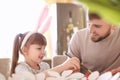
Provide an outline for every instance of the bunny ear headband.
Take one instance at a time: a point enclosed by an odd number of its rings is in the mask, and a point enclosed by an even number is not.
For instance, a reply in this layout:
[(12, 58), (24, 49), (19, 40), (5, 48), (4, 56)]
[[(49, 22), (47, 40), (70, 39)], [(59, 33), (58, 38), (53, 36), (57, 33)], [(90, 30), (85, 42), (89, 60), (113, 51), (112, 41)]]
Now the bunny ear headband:
[(39, 18), (37, 26), (35, 30), (35, 31), (39, 31), (38, 30), (42, 33), (44, 33), (49, 29), (51, 22), (52, 16), (49, 16), (49, 10), (48, 5), (45, 5), (41, 14), (40, 13), (40, 18)]
[[(50, 26), (52, 17), (50, 15), (47, 19), (48, 14), (49, 10), (48, 5), (44, 5), (46, 6), (44, 7), (39, 19), (38, 24), (36, 28), (33, 32), (29, 32), (25, 37), (23, 40), (20, 48), (22, 49), (23, 47), (26, 43), (28, 39), (32, 34), (37, 33), (39, 29), (41, 30), (40, 33), (42, 33), (42, 34), (46, 32)], [(44, 22), (45, 22), (44, 25), (41, 27), (41, 26), (43, 22)], [(46, 20), (47, 18), (46, 23), (45, 20), (45, 18)]]

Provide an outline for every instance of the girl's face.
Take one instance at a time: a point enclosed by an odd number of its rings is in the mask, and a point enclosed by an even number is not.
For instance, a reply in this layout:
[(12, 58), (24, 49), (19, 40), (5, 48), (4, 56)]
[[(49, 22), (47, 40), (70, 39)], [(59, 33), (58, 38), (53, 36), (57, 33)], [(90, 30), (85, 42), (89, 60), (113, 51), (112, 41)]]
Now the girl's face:
[(28, 62), (29, 59), (29, 63), (30, 62), (38, 64), (42, 61), (45, 54), (45, 46), (41, 45), (34, 44), (30, 45), (30, 46), (27, 52), (27, 58), (26, 58)]

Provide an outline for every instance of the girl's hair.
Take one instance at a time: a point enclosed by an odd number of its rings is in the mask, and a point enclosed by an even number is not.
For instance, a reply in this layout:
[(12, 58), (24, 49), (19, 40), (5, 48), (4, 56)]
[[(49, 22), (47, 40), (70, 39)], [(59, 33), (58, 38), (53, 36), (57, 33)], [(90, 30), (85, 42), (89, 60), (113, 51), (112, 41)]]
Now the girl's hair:
[[(14, 72), (15, 74), (15, 67), (17, 66), (19, 58), (19, 53), (23, 54), (21, 48), (21, 46), (22, 42), (27, 34), (30, 34), (27, 32), (23, 34), (21, 34), (21, 33), (17, 35), (16, 36), (14, 42), (13, 49), (12, 62), (10, 75), (11, 77)], [(30, 36), (30, 38), (29, 36), (25, 44), (23, 45), (28, 48), (31, 46), (29, 45), (36, 44), (42, 45), (46, 46), (47, 44), (46, 38), (40, 33), (36, 32), (37, 33), (32, 33)]]

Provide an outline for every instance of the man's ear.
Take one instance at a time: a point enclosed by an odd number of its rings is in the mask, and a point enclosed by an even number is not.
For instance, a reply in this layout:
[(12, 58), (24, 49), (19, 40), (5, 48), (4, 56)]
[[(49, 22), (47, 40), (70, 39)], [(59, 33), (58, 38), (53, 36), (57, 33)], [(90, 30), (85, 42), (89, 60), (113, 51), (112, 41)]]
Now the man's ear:
[(111, 27), (112, 30), (115, 30), (116, 28), (113, 24)]
[(113, 33), (115, 31), (116, 27), (117, 26), (111, 25), (110, 24), (111, 28), (111, 33)]

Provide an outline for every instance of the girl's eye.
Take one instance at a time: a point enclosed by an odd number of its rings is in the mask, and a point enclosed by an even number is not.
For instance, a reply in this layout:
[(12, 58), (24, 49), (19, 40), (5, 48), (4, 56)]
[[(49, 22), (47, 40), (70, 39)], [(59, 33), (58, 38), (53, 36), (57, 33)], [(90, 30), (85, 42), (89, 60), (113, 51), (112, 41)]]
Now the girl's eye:
[(45, 48), (37, 48), (39, 50), (43, 50), (41, 49), (45, 50)]
[(41, 50), (41, 48), (36, 48), (39, 50)]

